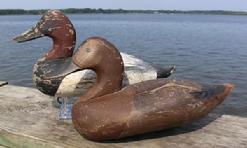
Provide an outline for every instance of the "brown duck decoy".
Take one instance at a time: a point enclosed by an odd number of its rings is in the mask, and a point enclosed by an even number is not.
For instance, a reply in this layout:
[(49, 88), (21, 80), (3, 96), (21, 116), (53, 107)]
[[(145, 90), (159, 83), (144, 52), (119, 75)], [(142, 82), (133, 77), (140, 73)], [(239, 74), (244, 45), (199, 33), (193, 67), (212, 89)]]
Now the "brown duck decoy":
[[(15, 41), (20, 42), (24, 42), (28, 41), (45, 36), (50, 37), (53, 41), (53, 45), (51, 49), (40, 59), (37, 62), (34, 66), (33, 73), (33, 80), (39, 90), (44, 93), (53, 96), (68, 97), (75, 96), (79, 96), (83, 94), (87, 89), (91, 87), (96, 80), (96, 75), (93, 71), (89, 70), (85, 70), (81, 71), (74, 65), (71, 59), (76, 42), (76, 32), (71, 22), (68, 17), (58, 10), (49, 10), (44, 14), (36, 25), (29, 30), (18, 36), (14, 38)], [(163, 68), (156, 68), (145, 62), (133, 56), (129, 55), (125, 53), (121, 53), (125, 64), (125, 73), (123, 85), (131, 84), (160, 77), (164, 78), (170, 76), (175, 70), (174, 66), (162, 69)]]
[(72, 113), (72, 119), (74, 126), (79, 133), (88, 139), (97, 141), (104, 140), (111, 140), (165, 129), (175, 127), (198, 120), (206, 115), (218, 105), (229, 95), (233, 88), (233, 84), (215, 85), (206, 85), (184, 80), (175, 80), (161, 79), (151, 80), (127, 86), (121, 90), (123, 76), (124, 74), (124, 64), (121, 56), (116, 47), (106, 40), (101, 38), (95, 37), (97, 38), (90, 38), (83, 43), (73, 57), (74, 63), (82, 69), (93, 69), (97, 74), (97, 82), (88, 90), (86, 94), (78, 99), (73, 106)]

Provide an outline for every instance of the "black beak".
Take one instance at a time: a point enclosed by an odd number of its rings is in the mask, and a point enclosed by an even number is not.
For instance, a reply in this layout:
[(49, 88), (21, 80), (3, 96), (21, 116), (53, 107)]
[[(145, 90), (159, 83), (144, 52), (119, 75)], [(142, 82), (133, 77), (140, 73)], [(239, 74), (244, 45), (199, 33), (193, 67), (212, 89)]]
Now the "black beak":
[(20, 43), (32, 40), (38, 38), (42, 37), (45, 35), (41, 33), (37, 25), (34, 27), (33, 27), (20, 35), (12, 39), (15, 41), (19, 43)]

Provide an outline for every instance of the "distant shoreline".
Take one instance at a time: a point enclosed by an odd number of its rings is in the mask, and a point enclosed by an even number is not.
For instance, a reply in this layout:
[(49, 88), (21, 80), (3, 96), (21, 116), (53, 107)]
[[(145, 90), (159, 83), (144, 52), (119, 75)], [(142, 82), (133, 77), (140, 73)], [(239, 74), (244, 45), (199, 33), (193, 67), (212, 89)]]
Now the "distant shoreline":
[[(247, 12), (241, 11), (234, 11), (214, 10), (190, 10), (186, 11), (178, 10), (134, 10), (114, 9), (96, 9), (86, 8), (80, 9), (74, 8), (70, 8), (68, 9), (59, 9), (63, 12), (67, 14), (128, 14), (135, 13), (154, 14), (203, 14), (208, 15), (206, 14), (215, 15), (247, 15)], [(42, 14), (48, 10), (48, 9), (31, 10), (17, 9), (0, 9), (0, 15), (38, 15)]]

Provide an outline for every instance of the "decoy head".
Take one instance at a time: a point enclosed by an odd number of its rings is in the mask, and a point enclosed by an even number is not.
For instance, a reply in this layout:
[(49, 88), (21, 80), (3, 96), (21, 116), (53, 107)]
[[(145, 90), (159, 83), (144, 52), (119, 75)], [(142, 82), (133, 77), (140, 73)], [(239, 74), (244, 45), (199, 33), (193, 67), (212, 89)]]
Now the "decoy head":
[(99, 72), (108, 71), (106, 72), (111, 73), (113, 72), (108, 70), (114, 69), (113, 70), (113, 71), (122, 70), (123, 70), (123, 63), (122, 58), (119, 52), (115, 46), (106, 40), (102, 38), (98, 37), (92, 37), (83, 42), (80, 46), (75, 54), (74, 53), (73, 59), (74, 63), (82, 69), (92, 69), (96, 71), (101, 71)]
[(104, 95), (112, 93), (120, 90), (122, 86), (122, 82), (124, 73), (124, 67), (122, 58), (119, 52), (115, 46), (108, 41), (102, 38), (98, 37), (92, 37), (83, 42), (77, 51), (73, 56), (73, 63), (78, 66), (80, 70), (87, 69), (91, 69), (96, 72), (97, 76), (97, 80), (95, 85), (91, 88), (87, 92), (84, 97), (86, 96), (87, 99)]
[(18, 36), (14, 38), (14, 40), (20, 43), (20, 42), (24, 42), (28, 41), (45, 36), (54, 37), (58, 37), (59, 34), (64, 33), (66, 32), (64, 31), (68, 31), (69, 34), (62, 34), (62, 36), (75, 36), (75, 31), (73, 26), (69, 19), (60, 11), (58, 10), (48, 10), (41, 18), (37, 23), (37, 24), (27, 31)]
[[(54, 42), (53, 49), (50, 50), (60, 50), (61, 53), (57, 53), (56, 52), (57, 56), (51, 55), (46, 55), (46, 58), (50, 59), (63, 58), (70, 56), (72, 56), (74, 48), (76, 41), (76, 33), (72, 23), (71, 22), (61, 11), (57, 10), (48, 10), (41, 18), (38, 22), (37, 24), (27, 31), (18, 36), (13, 39), (19, 43), (29, 41), (38, 38), (42, 37), (47, 36), (53, 39)], [(49, 54), (53, 54), (51, 53), (46, 53)]]

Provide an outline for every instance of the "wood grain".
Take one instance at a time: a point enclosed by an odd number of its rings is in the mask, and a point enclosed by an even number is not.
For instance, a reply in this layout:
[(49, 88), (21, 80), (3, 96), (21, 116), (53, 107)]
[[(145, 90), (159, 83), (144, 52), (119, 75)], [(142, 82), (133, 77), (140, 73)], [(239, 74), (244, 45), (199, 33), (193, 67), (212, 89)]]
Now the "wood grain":
[(127, 138), (117, 141), (110, 141), (102, 143), (93, 142), (85, 139), (75, 131), (72, 124), (68, 122), (63, 122), (58, 120), (58, 109), (52, 106), (52, 98), (42, 94), (38, 90), (29, 88), (6, 85), (0, 88), (0, 146), (13, 147), (38, 148), (61, 147), (72, 148), (87, 147), (91, 148), (104, 147), (112, 147), (116, 148), (121, 147), (142, 147), (147, 148), (152, 147), (156, 148), (167, 147), (189, 148), (198, 147), (216, 147), (243, 148), (247, 147), (247, 118), (227, 115), (221, 115), (212, 113), (201, 120), (192, 124), (181, 127), (158, 132), (138, 136)]

